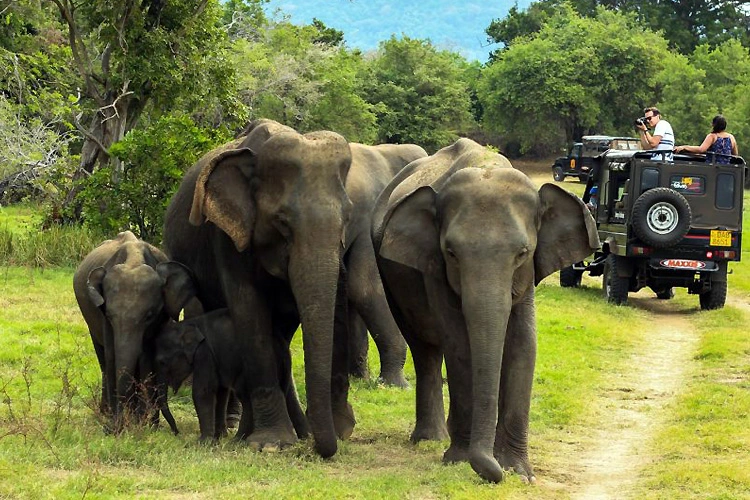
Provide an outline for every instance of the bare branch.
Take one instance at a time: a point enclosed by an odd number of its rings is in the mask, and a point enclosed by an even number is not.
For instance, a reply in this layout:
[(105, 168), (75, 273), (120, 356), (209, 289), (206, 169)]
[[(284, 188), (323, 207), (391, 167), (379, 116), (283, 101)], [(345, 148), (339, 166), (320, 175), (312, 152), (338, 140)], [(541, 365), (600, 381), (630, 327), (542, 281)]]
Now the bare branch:
[(83, 113), (78, 114), (73, 116), (73, 122), (77, 129), (88, 139), (94, 142), (98, 147), (105, 155), (109, 156), (108, 150), (97, 137), (92, 134), (80, 123), (80, 119)]

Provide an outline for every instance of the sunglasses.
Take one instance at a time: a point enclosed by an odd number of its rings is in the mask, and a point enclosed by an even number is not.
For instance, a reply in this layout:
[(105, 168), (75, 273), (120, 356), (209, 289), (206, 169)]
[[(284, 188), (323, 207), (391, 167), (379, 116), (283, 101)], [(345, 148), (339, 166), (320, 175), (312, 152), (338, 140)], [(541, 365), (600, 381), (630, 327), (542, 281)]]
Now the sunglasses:
[(650, 121), (651, 119), (655, 117), (655, 115), (650, 115), (652, 116), (644, 116), (644, 118), (646, 121)]

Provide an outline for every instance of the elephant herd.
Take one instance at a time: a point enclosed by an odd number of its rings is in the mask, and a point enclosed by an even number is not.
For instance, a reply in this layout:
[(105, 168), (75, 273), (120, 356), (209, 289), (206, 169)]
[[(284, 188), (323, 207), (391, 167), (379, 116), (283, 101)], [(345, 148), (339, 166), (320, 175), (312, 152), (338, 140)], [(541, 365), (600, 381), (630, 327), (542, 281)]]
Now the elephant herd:
[[(203, 441), (227, 435), (228, 403), (233, 395), (243, 405), (236, 436), (260, 450), (279, 449), (311, 434), (317, 454), (329, 458), (337, 452), (337, 440), (350, 437), (356, 422), (348, 397), (350, 373), (366, 371), (367, 330), (372, 335), (380, 356), (383, 382), (406, 388), (403, 370), (408, 343), (416, 371), (416, 422), (411, 441), (451, 439), (443, 461), (466, 461), (485, 480), (501, 482), (504, 468), (534, 481), (527, 450), (528, 422), (536, 349), (534, 289), (544, 277), (591, 254), (599, 245), (594, 221), (581, 199), (549, 183), (538, 189), (504, 157), (464, 138), (430, 156), (419, 145), (365, 145), (350, 143), (334, 132), (322, 131), (303, 134), (269, 119), (253, 122), (239, 138), (205, 154), (187, 173), (165, 212), (164, 252), (125, 232), (95, 248), (83, 261), (74, 275), (74, 292), (89, 329), (102, 372), (102, 412), (109, 417), (108, 429), (117, 432), (130, 411), (157, 424), (159, 408), (174, 432), (178, 432), (167, 404), (167, 386), (177, 389), (192, 373), (192, 393)], [(292, 377), (290, 343), (298, 326), (302, 327), (307, 405), (302, 409)], [(450, 398), (447, 422), (443, 403), (441, 366), (445, 359)], [(148, 411), (137, 401), (151, 401)]]

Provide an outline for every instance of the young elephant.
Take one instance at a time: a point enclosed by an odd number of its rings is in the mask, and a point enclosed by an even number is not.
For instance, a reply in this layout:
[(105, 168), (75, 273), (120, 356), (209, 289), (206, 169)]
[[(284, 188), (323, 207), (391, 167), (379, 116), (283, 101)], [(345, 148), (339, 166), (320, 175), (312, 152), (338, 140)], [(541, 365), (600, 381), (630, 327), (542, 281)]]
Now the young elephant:
[[(546, 276), (591, 254), (599, 245), (594, 219), (579, 198), (549, 183), (537, 189), (526, 175), (513, 168), (508, 160), (465, 138), (431, 156), (411, 163), (400, 172), (378, 198), (373, 216), (373, 239), (378, 265), (391, 309), (413, 355), (416, 374), (417, 420), (411, 440), (442, 439), (449, 433), (452, 444), (443, 457), (446, 462), (466, 460), (481, 477), (494, 482), (502, 481), (503, 469), (513, 469), (530, 482), (535, 478), (527, 454), (529, 412), (536, 351), (535, 286)], [(441, 364), (444, 353), (451, 401), (446, 430), (442, 396)]]
[[(252, 412), (249, 397), (242, 390), (242, 385), (236, 382), (242, 377), (243, 359), (239, 350), (229, 309), (223, 308), (189, 318), (179, 322), (171, 321), (158, 333), (155, 342), (157, 379), (169, 385), (176, 392), (189, 375), (193, 374), (192, 395), (200, 426), (200, 441), (215, 440), (227, 435), (227, 405), (231, 391), (235, 390), (245, 412)], [(309, 432), (307, 421), (299, 403), (293, 381), (284, 389), (286, 395), (287, 407), (298, 438), (306, 438)], [(291, 360), (288, 356), (288, 346), (278, 346), (278, 349), (287, 349), (286, 359)], [(237, 435), (240, 439), (247, 436)]]
[[(153, 373), (153, 351), (151, 343), (155, 334), (170, 316), (177, 319), (182, 308), (196, 294), (189, 271), (182, 265), (168, 260), (160, 250), (139, 239), (130, 231), (119, 233), (114, 239), (104, 241), (87, 255), (76, 270), (73, 281), (75, 296), (89, 331), (102, 373), (102, 390), (101, 411), (111, 417), (111, 430), (116, 432), (121, 429), (124, 404), (142, 416), (150, 405), (160, 406), (173, 432), (178, 432), (174, 420), (166, 404), (166, 387), (160, 387), (157, 396), (147, 382)], [(133, 397), (140, 389), (147, 389), (144, 397)], [(158, 423), (158, 411), (152, 418), (153, 423)]]

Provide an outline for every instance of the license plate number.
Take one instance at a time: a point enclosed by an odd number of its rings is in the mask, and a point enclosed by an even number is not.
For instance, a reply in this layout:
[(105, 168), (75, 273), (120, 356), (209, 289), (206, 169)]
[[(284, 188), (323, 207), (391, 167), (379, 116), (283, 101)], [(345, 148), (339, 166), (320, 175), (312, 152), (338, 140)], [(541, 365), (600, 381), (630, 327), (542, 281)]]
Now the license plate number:
[(727, 247), (731, 246), (731, 231), (717, 230), (710, 230), (710, 246), (723, 246)]

